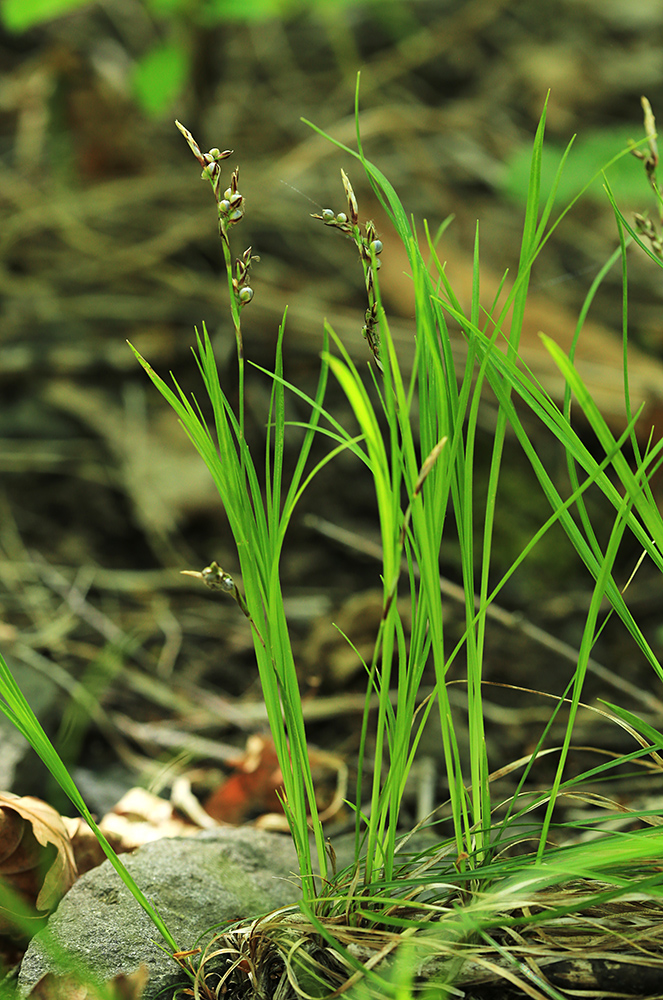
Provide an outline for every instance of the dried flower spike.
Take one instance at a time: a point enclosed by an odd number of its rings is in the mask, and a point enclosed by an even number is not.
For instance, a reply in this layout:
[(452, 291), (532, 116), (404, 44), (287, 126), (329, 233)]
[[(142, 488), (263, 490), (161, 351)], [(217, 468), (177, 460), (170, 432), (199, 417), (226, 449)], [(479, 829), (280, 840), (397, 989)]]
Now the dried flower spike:
[(221, 177), (221, 170), (220, 161), (232, 155), (232, 150), (219, 151), (218, 147), (214, 147), (206, 153), (202, 153), (197, 143), (190, 132), (177, 120), (176, 125), (185, 138), (191, 150), (202, 168), (201, 178), (209, 180), (212, 186), (215, 196), (218, 202)]
[(321, 214), (313, 213), (312, 217), (321, 221), (326, 225), (338, 229), (353, 240), (359, 252), (362, 263), (369, 305), (365, 315), (365, 322), (362, 333), (368, 344), (377, 367), (382, 375), (384, 371), (380, 357), (380, 343), (378, 321), (378, 301), (375, 288), (375, 276), (381, 262), (377, 259), (383, 248), (383, 244), (377, 237), (375, 225), (372, 221), (368, 221), (363, 228), (366, 234), (362, 235), (358, 222), (358, 203), (348, 176), (341, 169), (341, 174), (348, 205), (348, 214), (341, 212), (336, 214), (329, 208), (323, 209)]
[[(643, 95), (641, 102), (644, 114), (644, 122), (648, 145), (646, 151), (634, 148), (630, 151), (643, 162), (649, 182), (658, 202), (659, 218), (659, 231), (663, 226), (663, 195), (659, 187), (656, 172), (659, 159), (655, 118), (649, 101)], [(663, 238), (657, 230), (656, 225), (648, 218), (640, 214), (634, 214), (635, 227), (640, 235), (648, 240), (652, 251), (659, 259), (663, 259)]]
[(239, 176), (239, 166), (231, 174), (229, 185), (222, 191), (220, 162), (232, 155), (232, 150), (220, 151), (216, 146), (204, 154), (191, 134), (178, 120), (176, 125), (185, 138), (192, 152), (202, 167), (202, 178), (210, 181), (217, 205), (218, 230), (222, 243), (231, 294), (233, 298), (231, 302), (231, 310), (237, 346), (239, 365), (243, 367), (243, 341), (240, 319), (240, 310), (253, 299), (253, 290), (248, 283), (248, 272), (251, 261), (260, 259), (250, 256), (250, 249), (233, 269), (228, 230), (243, 218), (245, 212), (244, 197), (238, 190)]

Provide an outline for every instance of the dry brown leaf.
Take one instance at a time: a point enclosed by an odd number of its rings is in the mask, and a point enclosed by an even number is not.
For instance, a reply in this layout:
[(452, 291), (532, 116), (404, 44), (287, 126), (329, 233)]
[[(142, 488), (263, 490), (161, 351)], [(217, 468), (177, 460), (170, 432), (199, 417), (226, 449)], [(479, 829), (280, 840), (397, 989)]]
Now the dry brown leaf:
[(52, 973), (48, 973), (34, 986), (28, 996), (37, 1000), (90, 1000), (91, 996), (89, 989), (77, 983), (71, 976), (59, 977)]
[(212, 794), (203, 805), (205, 809), (215, 820), (238, 825), (262, 813), (283, 813), (278, 793), (282, 786), (283, 780), (273, 741), (269, 737), (253, 734), (248, 737), (244, 754), (229, 762), (235, 770)]
[(27, 996), (36, 1000), (139, 1000), (143, 995), (148, 976), (148, 969), (143, 965), (130, 974), (119, 974), (104, 984), (104, 988), (100, 990), (88, 985), (83, 985), (71, 975), (61, 977), (51, 973), (46, 974), (33, 988)]
[(132, 850), (141, 845), (161, 838), (191, 835), (198, 833), (201, 828), (182, 818), (171, 803), (141, 788), (136, 787), (129, 790), (108, 814), (101, 820), (100, 827), (105, 834), (119, 840), (122, 850)]
[[(179, 816), (173, 804), (143, 789), (136, 787), (129, 790), (115, 806), (99, 823), (99, 827), (116, 853), (121, 854), (153, 841), (169, 837), (193, 835), (199, 832), (201, 827)], [(81, 874), (102, 863), (106, 856), (92, 830), (82, 819), (64, 817), (63, 821), (71, 839), (78, 869)]]
[[(8, 792), (0, 793), (0, 877), (35, 913), (43, 915), (53, 910), (61, 898), (77, 878), (78, 874), (68, 833), (59, 813), (45, 802), (29, 796), (21, 797)], [(16, 914), (5, 908), (0, 913), (0, 931), (16, 930)]]
[[(205, 801), (205, 810), (218, 821), (238, 825), (251, 820), (261, 829), (287, 831), (288, 827), (281, 800), (283, 778), (272, 738), (256, 733), (248, 737), (244, 754), (231, 762), (235, 770)], [(347, 794), (347, 766), (340, 756), (309, 747), (308, 754), (317, 789), (320, 794), (318, 805), (321, 820), (336, 817), (342, 807)]]
[[(61, 817), (70, 838), (78, 873), (81, 875), (99, 865), (106, 860), (106, 856), (96, 836), (85, 820), (79, 817)], [(131, 849), (123, 846), (119, 838), (115, 838), (110, 831), (104, 831), (105, 835), (111, 846), (118, 854)]]

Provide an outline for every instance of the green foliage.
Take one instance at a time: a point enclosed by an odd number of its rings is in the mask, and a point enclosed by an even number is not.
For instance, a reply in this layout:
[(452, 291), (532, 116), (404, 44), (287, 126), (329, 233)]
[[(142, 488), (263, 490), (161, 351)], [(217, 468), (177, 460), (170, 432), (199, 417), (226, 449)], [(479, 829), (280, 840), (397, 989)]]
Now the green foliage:
[(137, 885), (95, 822), (68, 770), (49, 739), (17, 684), (3, 657), (0, 654), (0, 710), (22, 734), (38, 755), (71, 802), (93, 831), (106, 855), (124, 883), (144, 909), (171, 949), (177, 950), (176, 942), (157, 911)]
[[(318, 11), (326, 9), (332, 11), (345, 7), (350, 8), (359, 6), (359, 0), (203, 0), (200, 4), (200, 15), (207, 23), (233, 21), (254, 21), (271, 18), (286, 18), (307, 9)], [(362, 0), (363, 5), (367, 2), (377, 8), (402, 8), (401, 0)], [(151, 2), (160, 3), (164, 0), (151, 0)], [(178, 0), (165, 0), (166, 4)]]
[(190, 9), (195, 9), (199, 4), (199, 0), (145, 0), (146, 5), (150, 12), (158, 16), (169, 17), (173, 16), (181, 12), (185, 12)]
[[(134, 97), (139, 107), (149, 116), (158, 117), (171, 113), (173, 106), (184, 91), (191, 74), (189, 41), (193, 32), (202, 31), (215, 25), (233, 22), (257, 22), (288, 18), (308, 8), (336, 16), (340, 8), (355, 6), (358, 0), (137, 0), (143, 3), (156, 23), (159, 37), (167, 40), (156, 42), (137, 58), (132, 80)], [(77, 9), (90, 4), (92, 0), (2, 0), (0, 7), (0, 20), (11, 31), (22, 32), (72, 12)], [(400, 0), (369, 0), (385, 17), (401, 8)]]
[(151, 48), (137, 63), (133, 76), (133, 90), (136, 100), (148, 114), (157, 117), (167, 112), (183, 88), (189, 76), (190, 68), (187, 53), (180, 44), (168, 43)]
[[(554, 141), (547, 142), (541, 163), (541, 196), (547, 199), (557, 178), (557, 203), (565, 204), (573, 198), (589, 177), (595, 178), (585, 189), (585, 196), (595, 200), (604, 200), (603, 173), (605, 171), (616, 198), (623, 202), (641, 201), (643, 195), (642, 168), (631, 155), (615, 155), (615, 150), (622, 149), (629, 153), (634, 132), (626, 128), (617, 127), (608, 129), (597, 129), (581, 135), (574, 142), (561, 176), (558, 172), (568, 148)], [(500, 186), (503, 193), (517, 203), (524, 203), (532, 152), (524, 144), (515, 148), (506, 163)]]
[(88, 5), (92, 0), (4, 0), (0, 9), (0, 15), (5, 26), (11, 31), (22, 32), (47, 21), (66, 15), (79, 8)]
[(294, 10), (303, 7), (301, 0), (252, 0), (248, 4), (241, 0), (207, 0), (203, 8), (203, 15), (207, 23), (233, 21), (251, 22), (274, 17), (279, 18), (287, 15)]

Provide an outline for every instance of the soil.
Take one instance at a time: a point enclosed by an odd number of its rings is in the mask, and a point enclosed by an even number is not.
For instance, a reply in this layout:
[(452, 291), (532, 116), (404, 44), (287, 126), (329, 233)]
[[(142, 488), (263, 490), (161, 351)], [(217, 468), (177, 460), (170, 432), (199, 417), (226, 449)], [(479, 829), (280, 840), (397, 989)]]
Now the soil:
[[(302, 116), (352, 146), (355, 75), (360, 68), (361, 125), (366, 153), (392, 181), (421, 229), (455, 215), (442, 244), (461, 285), (468, 280), (477, 218), (486, 286), (518, 261), (523, 205), (518, 196), (518, 164), (527, 153), (549, 88), (547, 135), (553, 152), (573, 136), (615, 134), (613, 155), (643, 134), (641, 95), (663, 116), (662, 33), (657, 7), (624, 0), (484, 0), (305, 6), (285, 18), (214, 24), (182, 14), (192, 70), (183, 92), (160, 114), (150, 117), (132, 97), (130, 66), (159, 38), (160, 27), (143, 4), (108, 0), (17, 35), (0, 34), (0, 266), (2, 333), (0, 344), (0, 644), (20, 678), (26, 662), (90, 683), (105, 713), (103, 726), (76, 715), (64, 688), (49, 727), (97, 813), (102, 814), (124, 789), (151, 781), (165, 795), (178, 770), (213, 791), (250, 734), (266, 734), (249, 626), (234, 604), (179, 573), (217, 562), (232, 574), (238, 565), (226, 518), (198, 457), (125, 345), (132, 342), (165, 378), (172, 371), (187, 392), (199, 386), (191, 351), (194, 326), (208, 323), (229, 394), (235, 389), (234, 345), (212, 197), (172, 120), (184, 122), (203, 147), (233, 147), (247, 215), (231, 236), (237, 257), (250, 245), (261, 260), (253, 269), (254, 300), (243, 314), (246, 357), (270, 367), (279, 323), (287, 304), (286, 377), (308, 392), (315, 386), (325, 318), (340, 332), (357, 360), (370, 360), (361, 335), (365, 305), (361, 270), (351, 245), (309, 217), (322, 207), (345, 208), (339, 168), (351, 174), (362, 218), (375, 218), (383, 241), (384, 299), (403, 344), (411, 338), (411, 306), (396, 241), (356, 162), (302, 124)], [(340, 456), (310, 487), (293, 522), (283, 562), (283, 582), (304, 695), (311, 706), (310, 743), (355, 767), (363, 678), (331, 624), (340, 622), (358, 646), (368, 648), (375, 631), (379, 568), (369, 549), (379, 538), (372, 487), (351, 457)], [(575, 648), (580, 640), (592, 580), (552, 532), (499, 597), (506, 616), (488, 630), (486, 719), (491, 768), (498, 769), (533, 748), (550, 713), (549, 695), (561, 695), (573, 674), (573, 663), (553, 646), (533, 640), (530, 625)], [(550, 240), (533, 274), (533, 292), (556, 337), (568, 337), (592, 280), (618, 242), (613, 212), (599, 189), (577, 205)], [(656, 723), (660, 684), (620, 624), (609, 621), (593, 652), (604, 673), (590, 673), (583, 699), (616, 701)], [(514, 440), (508, 439), (495, 549), (496, 580), (547, 516), (547, 506)], [(636, 368), (654, 378), (663, 362), (660, 271), (643, 253), (629, 250), (630, 336), (640, 351)], [(631, 585), (629, 604), (655, 652), (663, 652), (661, 577), (645, 562)], [(588, 711), (580, 716), (569, 770), (578, 772), (597, 759), (589, 747), (618, 751), (635, 749), (625, 732)], [(600, 355), (608, 341), (621, 349), (621, 277), (618, 266), (608, 276), (590, 312)], [(248, 389), (248, 434), (257, 450), (263, 445), (269, 380), (252, 372)], [(627, 216), (654, 208), (642, 166), (631, 157), (622, 207)], [(643, 808), (656, 803), (651, 777), (616, 777), (610, 794)], [(434, 803), (447, 798), (440, 742), (432, 726), (422, 749), (434, 773)], [(477, 492), (488, 476), (494, 409), (487, 398), (481, 422)], [(525, 414), (542, 458), (566, 480), (564, 457)], [(457, 545), (451, 534), (442, 550), (441, 573), (452, 584), (461, 582)], [(450, 590), (444, 595), (450, 640), (462, 632), (463, 609)], [(604, 371), (604, 411), (617, 426), (622, 405)], [(626, 583), (640, 555), (630, 542), (619, 556), (620, 581)], [(332, 385), (327, 400), (340, 420), (352, 423), (348, 404)], [(408, 793), (403, 822), (416, 821), (423, 779)], [(578, 188), (592, 171), (582, 156), (568, 168)], [(590, 498), (600, 535), (610, 530), (605, 508)], [(219, 753), (192, 748), (191, 732), (215, 743)], [(41, 775), (30, 790), (61, 803)], [(663, 399), (653, 388), (646, 399), (654, 421)], [(340, 812), (329, 826), (332, 835), (346, 826), (350, 816)], [(292, 398), (289, 415), (302, 419), (306, 412)], [(565, 722), (561, 717), (548, 738), (555, 745)], [(244, 820), (266, 810), (250, 801)]]

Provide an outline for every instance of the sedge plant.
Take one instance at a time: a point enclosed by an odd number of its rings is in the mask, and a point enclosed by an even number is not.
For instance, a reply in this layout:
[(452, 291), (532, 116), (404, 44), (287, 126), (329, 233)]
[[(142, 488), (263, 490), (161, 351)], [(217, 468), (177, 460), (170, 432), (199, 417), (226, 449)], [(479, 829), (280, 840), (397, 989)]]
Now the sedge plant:
[[(630, 610), (614, 568), (625, 537), (632, 536), (657, 568), (663, 571), (663, 524), (648, 481), (662, 463), (663, 442), (652, 439), (641, 453), (628, 389), (626, 293), (623, 313), (625, 427), (616, 438), (574, 366), (574, 352), (588, 310), (608, 269), (620, 261), (626, 289), (627, 240), (658, 256), (614, 206), (619, 242), (589, 291), (570, 354), (542, 338), (568, 386), (564, 404), (558, 406), (519, 358), (518, 351), (532, 266), (571, 205), (553, 220), (556, 186), (542, 205), (540, 184), (545, 108), (534, 141), (517, 273), (488, 309), (480, 302), (479, 231), (475, 240), (473, 293), (467, 310), (455, 295), (437, 251), (437, 233), (417, 232), (391, 183), (365, 155), (357, 126), (357, 150), (335, 143), (361, 166), (407, 252), (415, 299), (415, 364), (404, 374), (380, 297), (379, 266), (383, 246), (372, 221), (362, 224), (350, 176), (343, 174), (347, 211), (325, 210), (314, 218), (352, 240), (359, 254), (368, 300), (363, 331), (370, 365), (360, 367), (329, 325), (324, 329), (318, 390), (310, 397), (285, 378), (283, 359), (285, 315), (279, 329), (274, 369), (258, 369), (272, 383), (263, 455), (253, 454), (246, 439), (244, 413), (246, 367), (242, 318), (254, 295), (250, 272), (256, 259), (250, 246), (234, 261), (229, 237), (246, 211), (237, 168), (225, 182), (221, 170), (230, 150), (202, 152), (192, 135), (177, 123), (215, 196), (237, 352), (239, 396), (235, 409), (223, 389), (207, 327), (196, 333), (195, 358), (214, 417), (209, 426), (195, 398), (166, 383), (136, 351), (137, 358), (178, 417), (210, 471), (223, 504), (237, 550), (238, 578), (212, 561), (203, 571), (186, 571), (233, 598), (250, 623), (261, 684), (283, 779), (282, 799), (298, 857), (303, 890), (300, 911), (232, 932), (221, 950), (235, 955), (227, 974), (241, 976), (269, 936), (294, 993), (322, 995), (345, 977), (358, 995), (408, 997), (414, 968), (431, 965), (440, 993), (483, 948), (500, 954), (517, 980), (523, 962), (501, 954), (498, 929), (527, 926), (533, 901), (547, 893), (546, 912), (552, 923), (635, 890), (659, 905), (663, 880), (650, 866), (663, 847), (658, 828), (602, 835), (591, 846), (551, 847), (550, 835), (561, 798), (580, 794), (585, 783), (608, 780), (620, 765), (662, 766), (663, 736), (632, 713), (612, 705), (601, 711), (634, 738), (635, 750), (569, 778), (566, 769), (592, 651), (609, 615), (618, 617), (659, 681), (663, 669)], [(381, 541), (382, 614), (371, 660), (364, 664), (367, 682), (361, 730), (356, 794), (349, 803), (355, 814), (355, 864), (336, 873), (333, 848), (326, 845), (307, 748), (307, 735), (281, 585), (280, 564), (292, 515), (308, 483), (342, 451), (351, 453), (373, 478)], [(506, 584), (553, 525), (559, 525), (592, 580), (592, 597), (571, 675), (509, 801), (494, 801), (483, 711), (486, 634), (492, 606)], [(551, 512), (500, 580), (493, 580), (493, 546), (507, 429), (523, 448)], [(400, 808), (424, 730), (438, 718), (448, 791), (448, 831), (431, 850), (405, 855)], [(458, 546), (464, 594), (464, 628), (461, 640), (449, 641), (440, 588), (440, 549), (450, 533)], [(563, 491), (544, 464), (527, 430), (522, 409), (532, 413), (567, 455), (568, 484)], [(478, 497), (475, 459), (481, 400), (490, 393), (497, 407), (487, 490)], [(301, 444), (288, 482), (284, 470), (288, 431), (285, 397), (289, 391), (309, 406), (309, 421), (297, 425)], [(357, 427), (347, 429), (324, 404), (329, 375), (337, 380), (351, 405)], [(588, 491), (600, 493), (613, 513), (607, 541), (600, 541), (584, 498)], [(461, 749), (459, 712), (449, 693), (453, 667), (454, 679), (462, 668), (467, 695), (468, 752)], [(522, 824), (534, 813), (541, 817), (532, 851), (514, 858), (507, 851)], [(552, 753), (557, 760), (551, 786), (533, 793), (525, 783), (541, 756)], [(581, 408), (601, 447), (602, 457), (587, 447), (571, 423), (572, 399)], [(562, 744), (554, 749), (545, 745), (552, 722), (563, 709), (568, 715)], [(350, 930), (373, 933), (374, 951), (359, 955)], [(460, 373), (449, 324), (459, 327), (466, 354)], [(409, 593), (411, 623), (407, 634), (396, 597)], [(315, 438), (326, 438), (330, 448), (322, 459), (311, 459)], [(37, 731), (23, 724), (14, 701), (8, 713), (31, 740)], [(422, 699), (423, 677), (432, 665), (435, 691)], [(303, 947), (302, 917), (317, 946), (313, 952)], [(378, 963), (397, 950), (401, 957), (382, 975)], [(4, 696), (17, 697), (8, 673), (2, 675)], [(558, 996), (543, 977), (536, 996)], [(605, 795), (606, 819), (619, 810)], [(564, 885), (575, 878), (575, 891), (565, 894)]]
[[(564, 773), (592, 650), (605, 622), (604, 603), (619, 616), (659, 679), (662, 668), (634, 619), (613, 571), (625, 534), (631, 533), (660, 569), (663, 527), (648, 481), (661, 462), (661, 442), (653, 443), (632, 467), (622, 449), (637, 442), (634, 430), (639, 414), (630, 412), (625, 351), (626, 426), (616, 439), (582, 382), (570, 356), (545, 337), (544, 342), (567, 382), (567, 402), (560, 408), (519, 360), (518, 349), (532, 265), (568, 209), (551, 222), (556, 190), (542, 206), (539, 195), (545, 109), (534, 142), (519, 266), (511, 287), (486, 310), (480, 303), (478, 232), (475, 247), (473, 296), (468, 312), (459, 304), (436, 253), (436, 237), (425, 228), (426, 264), (417, 233), (390, 182), (364, 155), (358, 128), (356, 150), (336, 144), (360, 163), (408, 253), (415, 296), (415, 360), (410, 377), (404, 377), (379, 294), (379, 261), (382, 245), (372, 221), (360, 226), (358, 204), (348, 174), (342, 174), (347, 210), (326, 209), (314, 217), (356, 244), (369, 298), (363, 331), (372, 365), (364, 372), (329, 326), (325, 331), (318, 391), (310, 399), (284, 378), (281, 325), (274, 371), (261, 369), (272, 385), (262, 479), (243, 435), (243, 393), (236, 413), (221, 389), (207, 329), (197, 338), (196, 358), (215, 414), (215, 437), (197, 407), (175, 384), (175, 392), (140, 358), (147, 372), (174, 409), (210, 469), (226, 509), (237, 548), (243, 592), (229, 575), (213, 565), (198, 575), (220, 577), (251, 622), (259, 670), (284, 779), (284, 805), (299, 855), (304, 888), (302, 907), (312, 930), (346, 961), (348, 975), (371, 977), (340, 939), (338, 920), (413, 931), (430, 921), (431, 912), (422, 907), (420, 918), (395, 916), (400, 899), (416, 909), (418, 896), (443, 869), (464, 900), (495, 885), (494, 903), (466, 906), (454, 929), (448, 906), (436, 912), (444, 942), (468, 940), (479, 931), (486, 936), (507, 896), (522, 899), (522, 886), (554, 886), (575, 873), (598, 880), (635, 857), (644, 862), (661, 848), (658, 835), (626, 837), (587, 862), (587, 854), (565, 851), (563, 863), (556, 864), (548, 842), (558, 800), (598, 775), (609, 777), (614, 761), (569, 780)], [(381, 534), (383, 610), (372, 658), (365, 664), (367, 685), (354, 799), (356, 865), (334, 878), (333, 865), (327, 863), (306, 748), (306, 734), (279, 579), (279, 561), (292, 512), (308, 482), (341, 450), (350, 451), (372, 474)], [(546, 532), (558, 523), (595, 583), (573, 675), (552, 716), (565, 706), (568, 720), (552, 786), (539, 794), (520, 794), (547, 736), (529, 758), (518, 793), (499, 822), (492, 796), (482, 700), (486, 629), (491, 604)], [(399, 860), (399, 820), (405, 786), (434, 703), (438, 707), (452, 831), (433, 854), (404, 865)], [(491, 579), (493, 538), (507, 427), (516, 435), (552, 511), (497, 585)], [(227, 233), (239, 218), (236, 173), (222, 195), (216, 149), (205, 155), (183, 130), (215, 194), (230, 290), (241, 386), (244, 378), (243, 340), (237, 319), (253, 293), (242, 296), (248, 249), (232, 268)], [(452, 530), (458, 540), (465, 597), (465, 630), (460, 642), (448, 643), (440, 593), (439, 554), (445, 532)], [(523, 403), (561, 444), (568, 460), (571, 489), (563, 497), (530, 438), (515, 400)], [(486, 391), (494, 395), (498, 409), (485, 505), (476, 498), (475, 453), (480, 401)], [(308, 402), (311, 414), (290, 484), (283, 484), (286, 390)], [(535, 809), (544, 813), (535, 851), (517, 864), (495, 861), (519, 821)], [(462, 754), (449, 689), (450, 667), (465, 658), (469, 755)], [(600, 490), (615, 511), (608, 543), (600, 544), (583, 499), (589, 489)], [(359, 436), (343, 427), (323, 405), (330, 372), (345, 392), (359, 427)], [(616, 707), (613, 716), (641, 745), (620, 764), (655, 754), (663, 740)], [(570, 396), (574, 395), (606, 453), (598, 460), (572, 428)], [(591, 288), (575, 336), (606, 273), (619, 259), (626, 270), (624, 238)], [(466, 345), (466, 361), (459, 380), (448, 320), (458, 323)], [(325, 435), (332, 444), (326, 458), (306, 468), (314, 435)], [(298, 955), (299, 975), (306, 966), (306, 982), (326, 979), (318, 960)], [(316, 890), (308, 847), (308, 829), (313, 831), (323, 881)], [(407, 637), (396, 599), (401, 590), (410, 592), (411, 626)], [(435, 669), (435, 695), (422, 701), (419, 693), (428, 663)], [(281, 919), (282, 953), (300, 952)], [(580, 910), (599, 898), (591, 888), (573, 905)], [(248, 930), (237, 950), (237, 967), (254, 931)], [(483, 526), (477, 547), (477, 509), (482, 509)], [(297, 921), (290, 930), (300, 942), (302, 929)]]
[[(372, 221), (360, 226), (357, 201), (349, 177), (343, 172), (347, 211), (325, 210), (314, 217), (354, 241), (364, 273), (368, 302), (363, 332), (373, 365), (361, 371), (342, 342), (327, 326), (318, 392), (310, 399), (283, 377), (281, 328), (274, 371), (261, 370), (272, 382), (263, 488), (244, 439), (241, 396), (237, 415), (221, 391), (207, 331), (198, 337), (197, 360), (215, 411), (216, 442), (205, 425), (200, 409), (177, 388), (174, 392), (142, 361), (153, 380), (177, 411), (217, 482), (237, 544), (245, 594), (230, 579), (225, 586), (251, 621), (267, 706), (284, 770), (284, 802), (307, 885), (310, 875), (306, 825), (312, 826), (322, 863), (321, 832), (306, 753), (306, 738), (277, 574), (285, 532), (301, 490), (343, 448), (353, 453), (373, 477), (381, 535), (383, 610), (372, 659), (365, 666), (368, 683), (354, 798), (356, 865), (340, 876), (324, 881), (317, 893), (304, 891), (302, 907), (311, 927), (346, 962), (348, 975), (371, 977), (340, 939), (338, 920), (417, 930), (431, 918), (421, 910), (421, 920), (395, 915), (399, 899), (411, 906), (442, 866), (462, 898), (495, 885), (494, 901), (467, 908), (453, 931), (448, 907), (437, 912), (448, 919), (441, 934), (446, 944), (485, 934), (510, 893), (522, 900), (522, 887), (556, 885), (575, 873), (597, 881), (635, 857), (644, 863), (661, 848), (659, 836), (613, 838), (605, 854), (565, 851), (562, 863), (556, 864), (548, 841), (557, 802), (597, 775), (609, 777), (615, 761), (566, 780), (565, 768), (592, 650), (605, 623), (604, 603), (619, 616), (659, 679), (662, 668), (631, 613), (613, 572), (625, 533), (631, 533), (660, 569), (663, 526), (648, 483), (661, 461), (662, 443), (653, 443), (633, 468), (623, 455), (624, 445), (634, 445), (637, 413), (631, 413), (625, 360), (626, 426), (616, 439), (584, 386), (570, 357), (547, 338), (543, 340), (568, 384), (566, 405), (559, 407), (517, 357), (532, 264), (568, 209), (551, 223), (555, 191), (541, 206), (539, 192), (545, 110), (534, 143), (519, 266), (510, 290), (487, 311), (480, 304), (478, 237), (475, 252), (473, 297), (468, 313), (461, 307), (437, 257), (435, 235), (424, 231), (431, 263), (426, 265), (417, 234), (389, 180), (364, 155), (358, 130), (358, 150), (341, 149), (359, 161), (408, 252), (416, 303), (416, 351), (412, 375), (404, 377), (379, 294), (379, 258), (383, 248)], [(595, 584), (573, 675), (552, 716), (565, 706), (568, 720), (552, 786), (539, 794), (516, 796), (498, 822), (483, 726), (483, 668), (487, 621), (491, 604), (543, 535), (559, 523)], [(399, 817), (407, 778), (435, 701), (438, 707), (448, 787), (451, 833), (433, 854), (404, 865), (399, 860)], [(517, 436), (552, 511), (500, 581), (491, 582), (492, 546), (507, 427)], [(458, 537), (465, 596), (465, 631), (459, 643), (448, 644), (440, 592), (439, 553), (447, 529)], [(476, 551), (475, 451), (480, 401), (484, 392), (493, 392), (498, 408), (480, 548)], [(563, 446), (568, 459), (571, 488), (563, 497), (527, 433), (516, 399), (525, 404)], [(292, 481), (280, 496), (286, 428), (283, 394), (287, 389), (309, 402), (311, 415)], [(517, 865), (494, 860), (523, 816), (538, 809), (544, 814), (535, 850)], [(449, 689), (449, 670), (465, 657), (470, 754), (462, 755)], [(233, 278), (227, 251), (226, 211), (234, 188), (224, 191), (200, 150), (192, 146), (216, 194), (234, 308), (241, 308), (241, 268)], [(323, 404), (328, 373), (336, 378), (351, 404), (361, 434), (342, 428)], [(615, 511), (608, 543), (600, 545), (583, 499), (589, 489), (599, 489)], [(631, 714), (615, 708), (613, 715), (641, 744), (623, 763), (657, 753), (663, 738), (638, 726)], [(598, 460), (572, 427), (570, 401), (573, 393), (606, 453)], [(458, 380), (448, 320), (458, 323), (467, 346), (464, 370)], [(305, 471), (313, 435), (327, 435), (332, 445), (327, 458)], [(623, 238), (589, 292), (575, 338), (604, 275), (619, 259), (626, 268)], [(411, 628), (407, 637), (395, 598), (402, 588), (410, 592)], [(432, 661), (436, 680), (434, 698), (420, 699), (424, 669)], [(591, 888), (572, 904), (580, 911), (601, 896)], [(310, 987), (316, 962), (298, 955)], [(543, 747), (545, 733), (525, 769), (528, 775)], [(285, 931), (284, 952), (298, 950)], [(241, 381), (242, 342), (236, 328)]]

